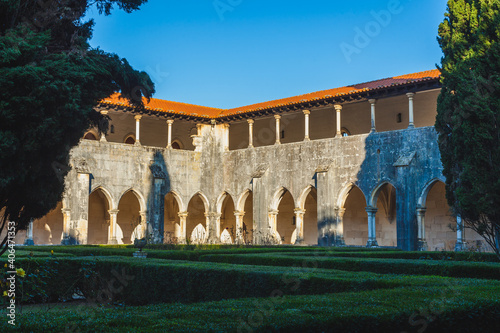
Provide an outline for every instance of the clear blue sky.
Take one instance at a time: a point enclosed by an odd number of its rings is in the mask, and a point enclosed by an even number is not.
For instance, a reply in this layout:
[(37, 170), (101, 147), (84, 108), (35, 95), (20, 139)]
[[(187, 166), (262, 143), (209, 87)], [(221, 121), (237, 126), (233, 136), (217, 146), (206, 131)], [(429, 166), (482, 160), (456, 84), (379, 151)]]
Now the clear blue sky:
[(230, 108), (398, 75), (432, 69), (440, 62), (441, 51), (436, 40), (438, 25), (443, 20), (447, 0), (365, 0), (351, 1), (317, 0), (304, 1), (282, 0), (150, 0), (138, 11), (128, 15), (116, 9), (109, 17), (99, 16), (94, 9), (87, 14), (96, 21), (91, 45), (126, 58), (134, 68), (147, 71), (155, 82), (157, 91), (154, 97), (163, 99), (222, 108)]

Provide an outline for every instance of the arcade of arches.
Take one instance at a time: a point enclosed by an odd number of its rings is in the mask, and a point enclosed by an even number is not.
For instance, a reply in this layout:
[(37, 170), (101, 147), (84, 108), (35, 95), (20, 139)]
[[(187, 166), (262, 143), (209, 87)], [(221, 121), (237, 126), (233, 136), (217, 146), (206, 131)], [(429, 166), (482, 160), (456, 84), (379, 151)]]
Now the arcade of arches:
[[(187, 240), (192, 243), (202, 243), (208, 240), (211, 215), (217, 221), (215, 225), (218, 242), (226, 244), (242, 243), (251, 244), (254, 238), (253, 203), (253, 194), (248, 190), (236, 205), (231, 195), (224, 193), (221, 197), (217, 213), (208, 213), (206, 198), (199, 192), (190, 199), (186, 211), (181, 211), (180, 198), (170, 191), (164, 198), (164, 213), (163, 238), (165, 243), (181, 243)], [(387, 182), (377, 190), (374, 199), (377, 208), (367, 207), (365, 196), (357, 186), (351, 185), (340, 210), (345, 246), (361, 246), (370, 245), (370, 241), (376, 241), (372, 245), (393, 247), (397, 245), (396, 200), (396, 188)], [(98, 188), (89, 195), (89, 204), (87, 238), (87, 244), (131, 244), (140, 234), (140, 226), (145, 214), (141, 214), (141, 205), (137, 196), (132, 189), (123, 194), (115, 210), (111, 209), (110, 200), (103, 189)], [(271, 220), (276, 215), (275, 238), (281, 244), (318, 245), (317, 208), (317, 190), (311, 187), (297, 208), (291, 193), (284, 188), (279, 196), (277, 210), (270, 209)], [(421, 250), (453, 250), (457, 241), (456, 230), (456, 221), (446, 202), (444, 182), (436, 181), (429, 185), (424, 194), (417, 214), (421, 236), (426, 240), (421, 246)], [(64, 235), (64, 209), (61, 201), (54, 210), (41, 219), (34, 221), (31, 232), (35, 244), (60, 244)], [(467, 228), (464, 233), (470, 247), (486, 250), (482, 237)], [(370, 227), (370, 216), (374, 216), (375, 233), (371, 236)], [(116, 228), (114, 238), (110, 227), (113, 216), (116, 220)]]

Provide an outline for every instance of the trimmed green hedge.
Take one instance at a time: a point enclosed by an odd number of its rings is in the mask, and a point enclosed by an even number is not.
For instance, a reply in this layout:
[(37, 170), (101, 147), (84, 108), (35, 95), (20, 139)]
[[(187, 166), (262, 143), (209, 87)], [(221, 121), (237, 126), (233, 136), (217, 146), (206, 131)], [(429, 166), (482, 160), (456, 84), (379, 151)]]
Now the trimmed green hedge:
[(110, 258), (20, 259), (15, 263), (26, 270), (27, 276), (24, 281), (24, 295), (34, 295), (26, 300), (36, 302), (53, 302), (68, 299), (78, 290), (88, 299), (93, 299), (100, 303), (117, 302), (133, 305), (139, 305), (163, 302), (194, 302), (249, 297), (266, 297), (276, 289), (288, 295), (301, 294), (317, 294), (407, 286), (445, 285), (451, 283), (463, 285), (485, 284), (500, 285), (498, 282), (468, 279), (456, 280), (439, 277), (431, 277), (388, 275), (363, 272), (348, 272), (314, 268), (302, 269), (295, 269), (288, 267), (277, 267), (206, 263), (202, 262), (186, 262), (150, 259), (146, 260), (130, 258)]
[[(304, 272), (295, 272), (289, 268), (267, 267), (253, 267), (241, 265), (232, 265), (173, 261), (149, 259), (119, 258), (107, 258), (35, 259), (25, 260), (21, 259), (16, 261), (17, 266), (25, 268), (27, 272), (24, 295), (35, 295), (28, 300), (36, 302), (48, 302), (69, 299), (77, 289), (87, 298), (103, 302), (122, 302), (128, 304), (148, 304), (162, 302), (194, 302), (232, 298), (269, 296), (274, 289), (281, 289), (288, 294), (315, 294), (327, 292), (339, 292), (349, 290), (365, 290), (379, 288), (394, 288), (408, 283), (403, 279), (385, 279), (374, 274), (357, 275), (350, 273), (315, 272), (311, 270)], [(26, 282), (34, 276), (36, 283)], [(38, 289), (41, 285), (43, 293)]]
[(385, 274), (430, 275), (435, 275), (449, 277), (491, 279), (500, 280), (500, 264), (496, 263), (459, 262), (447, 261), (434, 261), (399, 259), (381, 259), (359, 258), (342, 258), (323, 256), (297, 256), (282, 254), (248, 254), (246, 255), (230, 254), (223, 255), (207, 254), (199, 258), (200, 261), (211, 262), (257, 265), (282, 266), (313, 267), (351, 271), (364, 271)]
[[(365, 249), (362, 251), (341, 251), (340, 248), (333, 251), (327, 251), (321, 255), (335, 257), (349, 257), (372, 258), (412, 259), (431, 260), (461, 261), (480, 262), (499, 262), (498, 258), (494, 253), (462, 252), (453, 252), (419, 251), (373, 251)], [(292, 255), (310, 255), (309, 251), (305, 252), (293, 252)]]
[[(16, 332), (59, 332), (70, 331), (91, 332), (269, 332), (415, 332), (420, 330), (427, 332), (494, 332), (500, 320), (500, 312), (499, 287), (484, 286), (458, 287), (447, 289), (433, 287), (414, 290), (404, 288), (315, 296), (294, 296), (267, 298), (232, 300), (185, 305), (181, 304), (164, 304), (139, 307), (92, 308), (88, 307), (56, 311), (18, 314)], [(1, 320), (0, 331), (10, 331), (6, 320)]]
[[(208, 254), (214, 254), (277, 253), (324, 253), (327, 251), (337, 251), (333, 248), (319, 247), (274, 246), (270, 247), (253, 246), (239, 247), (229, 245), (163, 245), (148, 245), (146, 251), (150, 258), (181, 260), (197, 260), (201, 255)], [(38, 252), (49, 252), (52, 250), (56, 253), (70, 253), (79, 256), (132, 256), (133, 252), (138, 251), (131, 245), (78, 245), (76, 246), (19, 246), (18, 250)], [(342, 252), (356, 252), (366, 252), (365, 248), (342, 248)], [(389, 251), (388, 249), (376, 249), (375, 252), (380, 252)], [(173, 249), (163, 249), (173, 247)], [(395, 252), (392, 248), (390, 251)]]

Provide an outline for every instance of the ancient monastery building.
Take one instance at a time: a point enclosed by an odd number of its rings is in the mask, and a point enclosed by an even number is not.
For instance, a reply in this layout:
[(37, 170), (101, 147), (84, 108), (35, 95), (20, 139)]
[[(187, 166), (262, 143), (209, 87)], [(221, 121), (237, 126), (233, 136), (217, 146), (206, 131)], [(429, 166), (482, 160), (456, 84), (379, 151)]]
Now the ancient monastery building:
[(66, 189), (62, 202), (44, 218), (33, 222), (26, 233), (18, 235), (18, 241), (39, 244), (128, 244), (147, 231), (153, 242), (231, 243), (319, 245), (395, 246), (407, 250), (427, 249), (434, 250), (462, 248), (465, 242), (471, 247), (482, 247), (480, 237), (469, 230), (463, 230), (447, 206), (435, 124), (437, 98), (440, 92), (439, 71), (431, 70), (226, 110), (155, 99), (151, 99), (143, 111), (132, 107), (124, 100), (112, 95), (98, 106), (98, 110), (110, 117), (110, 131), (101, 137), (91, 129), (71, 153), (72, 169), (65, 179)]

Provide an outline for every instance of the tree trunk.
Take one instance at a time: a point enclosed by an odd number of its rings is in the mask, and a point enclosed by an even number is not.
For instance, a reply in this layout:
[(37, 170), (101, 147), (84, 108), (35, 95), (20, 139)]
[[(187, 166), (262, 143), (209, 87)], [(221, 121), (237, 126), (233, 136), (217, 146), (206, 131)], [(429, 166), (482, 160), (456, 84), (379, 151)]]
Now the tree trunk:
[(495, 233), (494, 237), (495, 239), (495, 251), (498, 257), (499, 256), (500, 258), (500, 226), (496, 225), (495, 229)]

